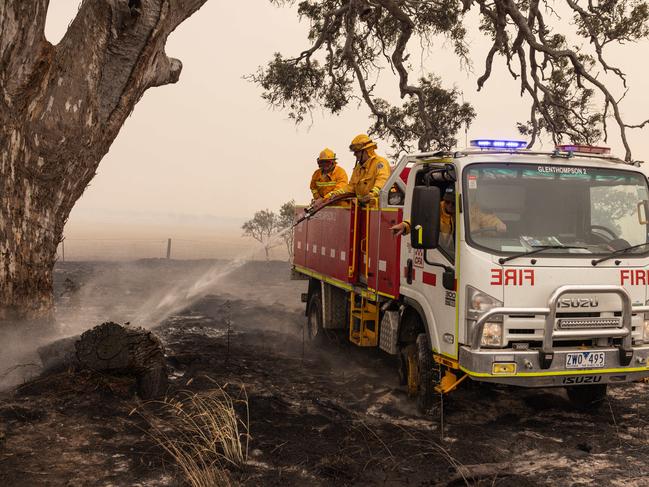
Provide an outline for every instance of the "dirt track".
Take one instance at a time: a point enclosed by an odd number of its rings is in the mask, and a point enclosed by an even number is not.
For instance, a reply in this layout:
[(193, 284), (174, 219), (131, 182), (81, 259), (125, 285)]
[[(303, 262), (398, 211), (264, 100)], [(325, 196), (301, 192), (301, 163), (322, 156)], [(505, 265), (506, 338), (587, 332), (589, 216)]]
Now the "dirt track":
[[(301, 327), (304, 319), (299, 297), (306, 283), (288, 281), (288, 269), (285, 263), (251, 263), (210, 288), (210, 294), (165, 321), (158, 331), (166, 346), (175, 390), (205, 391), (217, 384), (245, 385), (250, 404), (250, 462), (242, 472), (231, 472), (235, 479), (249, 485), (466, 485), (456, 466), (463, 465), (477, 476), (467, 484), (507, 486), (602, 485), (649, 486), (647, 385), (635, 384), (611, 388), (608, 401), (594, 414), (573, 411), (562, 390), (529, 390), (471, 385), (454, 393), (446, 402), (442, 435), (439, 411), (431, 417), (419, 417), (397, 381), (392, 361), (382, 353), (341, 345), (316, 351), (303, 343)], [(171, 467), (143, 430), (147, 427), (137, 415), (128, 415), (137, 405), (131, 380), (64, 372), (28, 383), (0, 399), (0, 486), (54, 485), (177, 485)], [(59, 315), (70, 324), (74, 314), (89, 320), (125, 316), (146, 297), (161, 292), (177, 281), (191, 282), (203, 273), (206, 263), (148, 261), (134, 266), (67, 264), (57, 269), (57, 291), (66, 276), (83, 285), (76, 298), (65, 297), (59, 304)], [(233, 323), (228, 348), (227, 321)]]

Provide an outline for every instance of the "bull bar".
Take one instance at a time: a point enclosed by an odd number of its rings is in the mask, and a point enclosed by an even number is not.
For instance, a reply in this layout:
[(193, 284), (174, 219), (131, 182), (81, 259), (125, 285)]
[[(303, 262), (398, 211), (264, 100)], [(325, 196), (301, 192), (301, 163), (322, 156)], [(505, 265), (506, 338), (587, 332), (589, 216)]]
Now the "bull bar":
[[(542, 369), (550, 369), (554, 356), (553, 342), (555, 338), (594, 338), (607, 337), (624, 339), (619, 349), (620, 365), (628, 366), (633, 356), (633, 344), (631, 319), (633, 312), (649, 312), (649, 306), (633, 306), (628, 292), (622, 286), (608, 285), (564, 285), (557, 288), (551, 295), (546, 308), (528, 308), (498, 307), (485, 312), (473, 325), (471, 331), (471, 352), (479, 352), (481, 348), (481, 340), (486, 322), (491, 318), (498, 315), (540, 315), (545, 316), (545, 322), (542, 347), (539, 351), (539, 364)], [(608, 294), (615, 294), (619, 296), (622, 302), (621, 327), (590, 329), (555, 329), (557, 309), (557, 303), (560, 297), (569, 293)]]

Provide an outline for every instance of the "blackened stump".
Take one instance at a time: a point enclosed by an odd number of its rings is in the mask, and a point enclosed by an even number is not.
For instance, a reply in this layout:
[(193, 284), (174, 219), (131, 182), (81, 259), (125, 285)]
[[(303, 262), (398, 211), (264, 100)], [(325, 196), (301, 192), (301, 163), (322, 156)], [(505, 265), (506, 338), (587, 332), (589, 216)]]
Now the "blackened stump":
[(138, 395), (145, 400), (161, 396), (165, 393), (168, 385), (167, 369), (165, 364), (163, 347), (159, 339), (151, 332), (142, 328), (135, 328), (123, 326), (112, 322), (107, 322), (83, 333), (75, 345), (77, 362), (80, 367), (96, 371), (132, 375), (136, 377)]

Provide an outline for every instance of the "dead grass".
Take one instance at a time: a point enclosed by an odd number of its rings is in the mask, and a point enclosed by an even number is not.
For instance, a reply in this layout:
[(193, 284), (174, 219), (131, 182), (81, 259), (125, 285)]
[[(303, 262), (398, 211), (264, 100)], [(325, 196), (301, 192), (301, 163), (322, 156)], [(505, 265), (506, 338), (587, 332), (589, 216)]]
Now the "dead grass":
[(134, 411), (146, 420), (150, 427), (147, 432), (154, 440), (171, 458), (187, 483), (193, 487), (213, 487), (230, 486), (234, 483), (229, 472), (233, 469), (241, 469), (248, 459), (249, 419), (248, 400), (245, 390), (242, 386), (237, 397), (231, 396), (224, 387), (218, 386), (214, 389), (206, 392), (194, 393), (185, 391), (181, 392), (174, 398), (168, 398), (162, 401), (151, 401)]

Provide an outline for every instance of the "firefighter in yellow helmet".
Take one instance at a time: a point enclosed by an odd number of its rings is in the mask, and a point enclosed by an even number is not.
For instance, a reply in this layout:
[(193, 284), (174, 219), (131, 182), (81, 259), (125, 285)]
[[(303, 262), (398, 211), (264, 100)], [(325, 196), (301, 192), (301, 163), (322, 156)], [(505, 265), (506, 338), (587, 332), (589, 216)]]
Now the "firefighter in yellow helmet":
[(334, 194), (355, 193), (361, 202), (366, 203), (374, 197), (377, 197), (381, 189), (385, 184), (390, 175), (391, 170), (388, 161), (374, 152), (377, 146), (366, 134), (360, 134), (353, 139), (350, 148), (356, 158), (356, 163), (349, 183), (344, 187), (335, 191)]
[(313, 174), (311, 179), (310, 188), (313, 196), (314, 204), (318, 206), (331, 196), (331, 193), (345, 187), (348, 182), (347, 172), (341, 167), (336, 164), (336, 155), (332, 150), (325, 148), (319, 155), (317, 161), (319, 168)]

